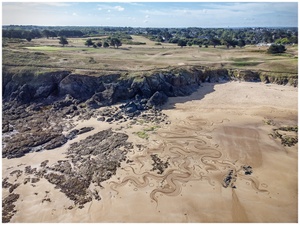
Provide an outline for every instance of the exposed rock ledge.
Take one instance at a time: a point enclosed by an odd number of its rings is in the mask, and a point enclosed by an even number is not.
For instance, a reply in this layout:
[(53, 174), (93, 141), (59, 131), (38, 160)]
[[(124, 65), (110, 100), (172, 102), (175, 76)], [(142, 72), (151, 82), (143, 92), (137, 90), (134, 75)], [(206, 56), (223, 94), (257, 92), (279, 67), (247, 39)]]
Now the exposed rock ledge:
[[(178, 69), (168, 72), (158, 72), (148, 76), (144, 76), (130, 77), (130, 75), (124, 76), (120, 74), (110, 75), (97, 77), (77, 74), (72, 74), (68, 71), (53, 72), (39, 75), (29, 74), (14, 75), (5, 71), (3, 73), (3, 98), (4, 102), (13, 102), (15, 105), (35, 103), (40, 103), (44, 105), (48, 105), (63, 99), (67, 96), (71, 96), (75, 101), (80, 102), (86, 101), (89, 106), (96, 108), (107, 105), (110, 105), (120, 101), (134, 98), (144, 98), (148, 99), (158, 91), (169, 97), (189, 95), (198, 88), (201, 82), (217, 82), (220, 80), (229, 80), (228, 70), (222, 69), (211, 70), (203, 69), (193, 69), (191, 70)], [(56, 107), (71, 105), (70, 101), (61, 103), (56, 103)]]
[[(157, 92), (170, 97), (189, 95), (197, 89), (202, 82), (212, 82), (227, 81), (233, 79), (238, 79), (246, 81), (256, 81), (271, 82), (279, 84), (290, 84), (297, 87), (298, 75), (288, 77), (284, 75), (275, 77), (262, 72), (257, 72), (245, 70), (210, 69), (202, 67), (193, 67), (191, 68), (177, 68), (166, 71), (154, 72), (150, 75), (140, 75), (135, 76), (116, 74), (96, 77), (78, 74), (73, 74), (69, 71), (63, 71), (47, 73), (36, 75), (27, 73), (21, 74), (12, 74), (4, 70), (3, 73), (3, 82), (2, 86), (4, 103), (8, 102), (13, 103), (14, 106), (22, 104), (39, 103), (43, 105), (49, 105), (63, 99), (67, 96), (71, 96), (76, 103), (86, 101), (90, 107), (97, 108), (124, 100), (136, 98), (144, 98), (148, 99)], [(73, 102), (69, 101), (57, 102), (56, 107), (71, 105)]]

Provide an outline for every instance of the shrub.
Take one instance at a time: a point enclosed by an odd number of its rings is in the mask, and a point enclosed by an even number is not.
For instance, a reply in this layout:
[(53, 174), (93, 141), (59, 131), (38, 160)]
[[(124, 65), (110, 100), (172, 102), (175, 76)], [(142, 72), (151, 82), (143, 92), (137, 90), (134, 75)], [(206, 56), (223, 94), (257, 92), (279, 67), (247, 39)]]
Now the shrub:
[(269, 48), (268, 47), (267, 53), (271, 54), (284, 53), (286, 50), (285, 46), (281, 45), (272, 44)]

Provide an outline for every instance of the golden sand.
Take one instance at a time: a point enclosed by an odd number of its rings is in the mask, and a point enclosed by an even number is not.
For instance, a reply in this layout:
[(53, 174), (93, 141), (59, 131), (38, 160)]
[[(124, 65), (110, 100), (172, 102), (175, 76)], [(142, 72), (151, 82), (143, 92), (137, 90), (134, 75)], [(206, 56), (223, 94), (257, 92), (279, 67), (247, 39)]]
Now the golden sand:
[[(170, 124), (164, 124), (154, 132), (149, 132), (150, 136), (149, 140), (141, 139), (134, 133), (147, 125), (137, 125), (121, 127), (117, 124), (110, 124), (92, 119), (88, 121), (77, 121), (77, 127), (92, 126), (96, 129), (71, 141), (78, 141), (86, 136), (111, 127), (128, 134), (130, 143), (145, 145), (142, 149), (135, 148), (128, 155), (129, 163), (123, 162), (116, 175), (102, 183), (103, 188), (97, 187), (102, 200), (89, 202), (81, 209), (45, 179), (41, 180), (33, 185), (20, 185), (14, 192), (20, 194), (16, 207), (17, 212), (10, 222), (298, 222), (298, 174), (297, 170), (298, 158), (298, 145), (290, 147), (283, 146), (278, 139), (271, 137), (272, 129), (284, 126), (295, 126), (298, 122), (298, 88), (259, 83), (229, 82), (218, 84), (206, 83), (190, 96), (170, 98), (162, 111), (169, 116)], [(63, 158), (69, 144), (54, 150), (28, 154), (22, 158), (1, 160), (3, 177), (8, 176), (10, 172), (16, 169), (23, 170), (27, 164), (37, 168), (43, 160), (48, 159), (50, 165)], [(153, 169), (153, 161), (151, 157), (156, 154), (164, 162), (169, 162), (162, 175)], [(224, 188), (224, 178), (232, 171), (233, 183)], [(252, 174), (246, 176), (243, 166), (251, 166)], [(10, 181), (22, 182), (23, 177), (10, 177)], [(3, 197), (8, 195), (7, 189), (3, 189)], [(268, 125), (266, 121), (273, 121), (272, 125)], [(42, 201), (46, 198), (52, 201)]]

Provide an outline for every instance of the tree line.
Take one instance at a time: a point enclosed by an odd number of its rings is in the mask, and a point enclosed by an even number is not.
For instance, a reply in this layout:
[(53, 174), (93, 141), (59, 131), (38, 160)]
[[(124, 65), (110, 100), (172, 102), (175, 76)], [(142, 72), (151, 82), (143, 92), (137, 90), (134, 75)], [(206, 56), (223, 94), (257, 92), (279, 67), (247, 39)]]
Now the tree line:
[[(131, 35), (142, 35), (158, 43), (173, 43), (182, 47), (195, 45), (208, 47), (210, 45), (214, 47), (218, 45), (224, 45), (228, 48), (237, 46), (242, 47), (249, 44), (268, 43), (274, 43), (279, 45), (294, 44), (298, 44), (298, 28), (238, 28), (234, 29), (230, 28), (162, 28), (142, 28), (120, 27), (81, 27), (79, 26), (61, 27), (19, 26), (11, 26), (2, 26), (2, 36), (6, 38), (18, 38), (30, 40), (35, 38), (39, 38), (43, 37), (48, 38), (54, 38), (63, 37), (67, 38), (72, 37), (91, 37), (104, 35), (119, 39), (124, 43), (131, 43)], [(106, 43), (118, 48), (121, 45), (112, 43), (111, 40), (107, 40)], [(97, 46), (97, 42), (88, 46)], [(146, 44), (144, 43), (134, 43), (137, 44)], [(104, 45), (104, 41), (100, 44)]]
[(35, 29), (31, 30), (13, 29), (3, 29), (2, 32), (2, 37), (6, 38), (10, 38), (29, 39), (40, 38), (44, 37), (49, 38), (54, 38), (62, 36), (67, 37), (83, 37), (84, 35), (85, 34), (81, 31), (77, 30), (50, 30), (42, 29), (44, 30)]

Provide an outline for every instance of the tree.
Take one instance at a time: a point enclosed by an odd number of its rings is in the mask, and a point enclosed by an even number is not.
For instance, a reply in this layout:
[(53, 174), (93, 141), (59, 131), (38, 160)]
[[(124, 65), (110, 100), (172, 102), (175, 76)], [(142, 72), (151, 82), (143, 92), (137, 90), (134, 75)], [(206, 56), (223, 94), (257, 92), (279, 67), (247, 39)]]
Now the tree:
[(185, 47), (187, 45), (187, 41), (184, 39), (179, 39), (178, 42), (178, 47), (179, 45), (182, 49), (184, 45)]
[(229, 49), (230, 45), (231, 40), (229, 39), (223, 39), (222, 42), (223, 45), (226, 45), (227, 49), (228, 47)]
[(103, 44), (104, 49), (105, 48), (108, 48), (109, 46), (108, 42), (105, 41)]
[(29, 35), (26, 39), (29, 43), (32, 39)]
[(92, 39), (87, 39), (85, 43), (85, 45), (89, 47), (90, 46), (94, 45), (94, 41), (93, 43)]
[(214, 46), (215, 49), (216, 45), (220, 45), (221, 43), (221, 41), (217, 38), (213, 38), (210, 40), (210, 44)]
[(42, 36), (39, 30), (38, 29), (35, 29), (31, 30), (31, 37), (34, 38), (41, 38)]
[(114, 48), (116, 47), (119, 48), (117, 47), (122, 46), (122, 44), (120, 40), (121, 39), (115, 38), (111, 38), (110, 43), (111, 46), (114, 46)]
[(245, 46), (246, 44), (244, 40), (242, 39), (239, 40), (237, 45), (241, 48)]
[(286, 50), (285, 46), (281, 45), (272, 44), (269, 48), (268, 47), (267, 53), (271, 54), (284, 53)]
[(101, 42), (98, 42), (96, 43), (97, 47), (100, 47), (98, 48), (102, 47), (102, 43)]
[(290, 44), (291, 43), (289, 39), (287, 38), (280, 38), (282, 39), (277, 39), (275, 42), (275, 44), (279, 44), (283, 45)]
[(49, 36), (52, 37), (53, 40), (55, 36), (56, 38), (57, 36), (56, 32), (52, 31), (49, 31)]
[(65, 44), (66, 46), (68, 43), (67, 39), (65, 37), (61, 36), (59, 40), (59, 44), (63, 45), (63, 48)]
[(45, 29), (42, 31), (42, 35), (46, 37), (48, 39), (50, 35), (51, 34), (49, 30)]

